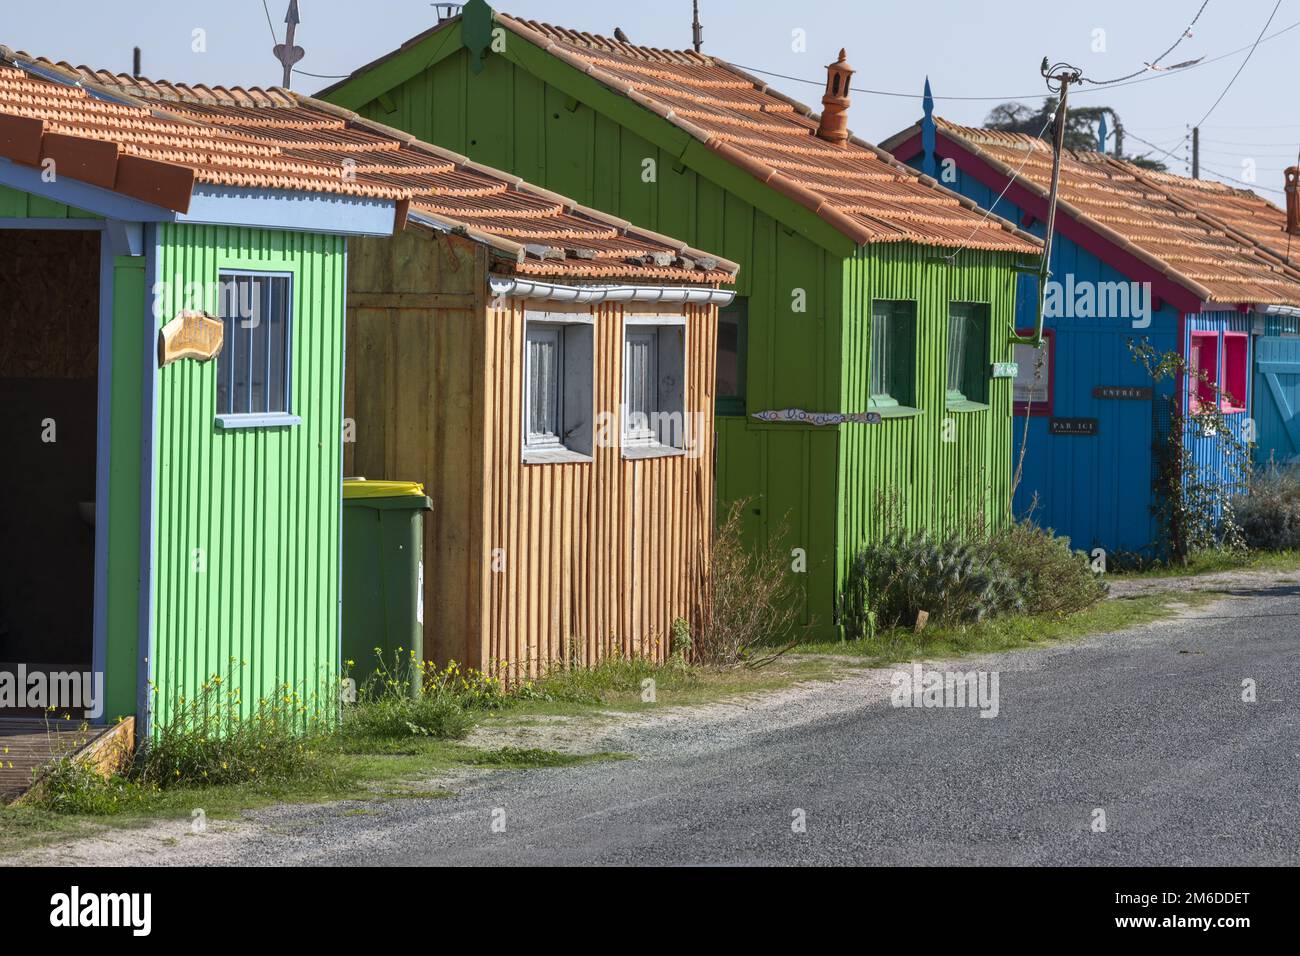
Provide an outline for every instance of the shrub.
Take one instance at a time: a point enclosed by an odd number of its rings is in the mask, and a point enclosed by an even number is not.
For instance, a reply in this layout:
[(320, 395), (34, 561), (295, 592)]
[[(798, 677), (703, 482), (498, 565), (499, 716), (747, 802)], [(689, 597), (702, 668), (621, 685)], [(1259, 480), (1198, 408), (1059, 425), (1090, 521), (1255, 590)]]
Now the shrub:
[(1031, 613), (1064, 615), (1084, 610), (1103, 598), (1109, 589), (1092, 570), (1085, 554), (1071, 549), (1069, 539), (1056, 536), (1051, 529), (1044, 529), (1030, 521), (1018, 521), (993, 535), (990, 540), (991, 553), (1012, 576), (1023, 583), (1023, 596), (1026, 610)]
[(799, 612), (801, 593), (791, 568), (789, 551), (784, 547), (786, 529), (782, 524), (770, 535), (767, 543), (752, 549), (744, 544), (741, 517), (750, 500), (744, 499), (732, 503), (722, 524), (716, 530), (710, 553), (710, 583), (703, 602), (700, 632), (691, 639), (691, 654), (694, 663), (718, 666), (758, 666), (773, 659), (772, 644), (787, 637)]
[(926, 531), (894, 536), (860, 550), (851, 566), (841, 602), (842, 620), (849, 638), (869, 637), (876, 625), (884, 629), (914, 625), (920, 611), (927, 611), (933, 624), (957, 625), (977, 622), (990, 615), (1023, 609), (1025, 587), (985, 546), (969, 543), (955, 536), (935, 540)]
[(503, 707), (509, 699), (500, 680), (475, 669), (463, 669), (454, 661), (441, 669), (430, 663), (416, 660), (413, 652), (403, 655), (399, 650), (390, 665), (378, 651), (379, 665), (358, 692), (356, 702), (345, 707), (341, 729), (344, 738), (395, 739), (417, 737), (456, 739), (465, 737), (476, 723), (478, 711)]
[(1252, 476), (1248, 484), (1247, 494), (1234, 500), (1235, 512), (1248, 548), (1269, 551), (1280, 551), (1300, 549), (1300, 468), (1294, 465), (1280, 466), (1271, 463), (1268, 467)]
[(44, 809), (58, 813), (109, 816), (140, 808), (150, 789), (120, 774), (114, 774), (106, 779), (88, 765), (67, 755), (60, 758), (50, 765), (38, 783), (33, 795), (36, 803)]
[(244, 716), (238, 690), (229, 689), (228, 680), (214, 674), (201, 688), (196, 698), (178, 698), (170, 718), (160, 726), (153, 740), (138, 752), (129, 773), (131, 779), (145, 786), (157, 787), (226, 785), (253, 782), (271, 783), (304, 777), (317, 767), (318, 751), (312, 744), (326, 728), (326, 723), (305, 717), (309, 707), (288, 683), (280, 686), (272, 697), (261, 699), (251, 713)]

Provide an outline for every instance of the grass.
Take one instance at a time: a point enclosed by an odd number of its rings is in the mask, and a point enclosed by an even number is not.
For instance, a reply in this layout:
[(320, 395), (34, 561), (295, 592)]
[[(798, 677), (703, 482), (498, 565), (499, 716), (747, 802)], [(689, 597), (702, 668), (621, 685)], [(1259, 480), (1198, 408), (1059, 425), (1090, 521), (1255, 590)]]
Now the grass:
[(1287, 551), (1273, 552), (1257, 551), (1242, 555), (1219, 551), (1209, 551), (1193, 556), (1188, 565), (1182, 567), (1163, 564), (1134, 571), (1111, 571), (1108, 576), (1127, 578), (1154, 578), (1192, 576), (1231, 571), (1274, 571), (1279, 572), (1300, 571), (1300, 551)]
[[(157, 790), (117, 778), (107, 787), (75, 785), (64, 805), (0, 807), (0, 855), (63, 840), (91, 836), (110, 827), (143, 827), (163, 819), (188, 822), (197, 807), (211, 820), (234, 819), (249, 811), (277, 804), (441, 798), (454, 795), (448, 791), (418, 786), (441, 773), (466, 768), (478, 770), (518, 770), (571, 767), (594, 762), (630, 759), (630, 755), (616, 752), (570, 753), (532, 747), (506, 746), (482, 749), (458, 741), (471, 726), (544, 725), (558, 715), (595, 718), (608, 711), (640, 711), (655, 707), (705, 703), (738, 694), (775, 689), (803, 680), (831, 678), (839, 668), (829, 662), (782, 660), (766, 668), (688, 668), (679, 663), (657, 664), (646, 661), (611, 660), (589, 670), (558, 671), (532, 684), (522, 695), (508, 698), (501, 706), (470, 707), (467, 719), (445, 713), (441, 704), (434, 713), (440, 723), (415, 721), (418, 731), (404, 726), (403, 711), (389, 704), (349, 722), (342, 733), (312, 738), (295, 757), (295, 772), (205, 786), (177, 785)], [(656, 704), (642, 700), (642, 681), (654, 680)], [(418, 717), (431, 716), (428, 708), (415, 708)]]
[(906, 629), (898, 629), (858, 641), (809, 643), (798, 646), (798, 652), (848, 656), (870, 664), (888, 664), (920, 657), (938, 658), (987, 653), (1030, 647), (1139, 626), (1172, 616), (1178, 609), (1171, 606), (1176, 603), (1186, 607), (1202, 606), (1219, 597), (1212, 592), (1160, 593), (1103, 601), (1086, 610), (1063, 616), (1010, 615), (959, 628), (930, 627), (918, 634)]
[[(801, 681), (835, 679), (834, 664), (789, 658), (779, 658), (763, 668), (688, 666), (672, 661), (662, 664), (641, 660), (610, 659), (591, 669), (558, 670), (536, 682), (527, 696), (498, 716), (523, 723), (533, 715), (557, 715), (588, 714), (595, 710), (622, 712), (638, 712), (666, 706), (685, 706), (709, 703), (732, 696), (780, 689)], [(647, 699), (646, 681), (653, 681), (653, 700)]]

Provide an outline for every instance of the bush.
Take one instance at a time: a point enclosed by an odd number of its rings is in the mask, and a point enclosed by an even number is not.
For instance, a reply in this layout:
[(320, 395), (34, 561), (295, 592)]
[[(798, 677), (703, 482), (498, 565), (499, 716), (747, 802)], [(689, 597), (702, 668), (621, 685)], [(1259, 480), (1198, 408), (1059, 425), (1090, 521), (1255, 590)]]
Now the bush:
[(750, 501), (744, 499), (731, 503), (726, 519), (716, 531), (710, 554), (710, 582), (703, 604), (700, 632), (688, 640), (693, 663), (717, 666), (760, 665), (773, 659), (772, 644), (787, 637), (796, 620), (802, 596), (791, 567), (790, 555), (784, 544), (786, 529), (782, 524), (769, 537), (767, 544), (751, 549), (744, 544), (741, 516)]
[(69, 755), (59, 758), (47, 770), (37, 784), (33, 795), (37, 804), (44, 809), (58, 813), (109, 816), (140, 808), (150, 789), (120, 774), (114, 774), (106, 779), (89, 766)]
[(178, 698), (170, 718), (160, 726), (155, 736), (136, 756), (128, 775), (141, 785), (157, 787), (226, 785), (253, 782), (276, 782), (304, 777), (317, 767), (318, 750), (312, 744), (328, 728), (324, 722), (305, 717), (309, 707), (287, 683), (278, 687), (275, 696), (262, 699), (249, 715), (244, 715), (238, 689), (229, 689), (230, 681), (214, 674), (202, 687), (196, 699)]
[(1266, 469), (1253, 475), (1248, 484), (1247, 494), (1233, 500), (1234, 510), (1248, 548), (1267, 551), (1283, 551), (1300, 549), (1300, 467), (1270, 464)]
[(926, 531), (892, 536), (861, 550), (851, 565), (841, 603), (841, 617), (848, 637), (855, 639), (872, 635), (876, 628), (913, 627), (921, 610), (929, 613), (931, 622), (942, 625), (972, 624), (994, 614), (1023, 610), (1025, 587), (988, 549), (953, 536), (935, 540)]
[(1109, 589), (1092, 570), (1086, 555), (1071, 549), (1069, 539), (1056, 536), (1051, 529), (1044, 529), (1030, 521), (1019, 521), (991, 536), (991, 553), (1012, 576), (1023, 583), (1023, 597), (1026, 610), (1031, 613), (1064, 615), (1084, 610), (1103, 598)]
[(413, 651), (404, 657), (399, 651), (390, 665), (379, 653), (379, 665), (357, 693), (357, 700), (345, 708), (341, 730), (344, 738), (395, 739), (417, 737), (456, 739), (465, 737), (477, 721), (476, 712), (505, 706), (509, 699), (500, 680), (473, 669), (463, 669), (453, 661), (442, 670), (429, 663), (416, 660)]

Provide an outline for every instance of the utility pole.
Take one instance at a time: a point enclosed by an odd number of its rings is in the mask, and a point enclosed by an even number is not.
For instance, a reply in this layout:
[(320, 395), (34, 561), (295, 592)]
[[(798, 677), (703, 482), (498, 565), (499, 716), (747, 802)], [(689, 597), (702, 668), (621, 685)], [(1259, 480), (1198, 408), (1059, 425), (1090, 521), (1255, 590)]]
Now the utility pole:
[(305, 51), (300, 47), (294, 45), (294, 38), (297, 26), (300, 22), (298, 0), (290, 0), (285, 22), (287, 26), (285, 43), (276, 45), (273, 49), (273, 54), (283, 66), (283, 79), (282, 86), (287, 89), (291, 88), (293, 68), (295, 64), (301, 61), (305, 55)]
[(1044, 57), (1040, 70), (1051, 92), (1058, 93), (1058, 106), (1055, 116), (1055, 126), (1053, 138), (1053, 160), (1044, 237), (1044, 247), (1039, 269), (1038, 303), (1035, 332), (1029, 336), (1013, 335), (1010, 340), (1014, 343), (1030, 345), (1035, 348), (1040, 348), (1043, 341), (1043, 324), (1046, 287), (1051, 275), (1050, 263), (1058, 201), (1060, 173), (1068, 113), (1068, 93), (1070, 85), (1079, 83), (1082, 78), (1081, 71), (1067, 64), (1061, 63), (1050, 66), (1048, 59)]
[(692, 26), (693, 48), (697, 53), (701, 51), (702, 47), (702, 26), (699, 17), (699, 5), (698, 0), (693, 0), (693, 22)]
[(1192, 148), (1191, 175), (1193, 179), (1199, 179), (1200, 166), (1199, 157), (1199, 127), (1194, 127), (1192, 131)]

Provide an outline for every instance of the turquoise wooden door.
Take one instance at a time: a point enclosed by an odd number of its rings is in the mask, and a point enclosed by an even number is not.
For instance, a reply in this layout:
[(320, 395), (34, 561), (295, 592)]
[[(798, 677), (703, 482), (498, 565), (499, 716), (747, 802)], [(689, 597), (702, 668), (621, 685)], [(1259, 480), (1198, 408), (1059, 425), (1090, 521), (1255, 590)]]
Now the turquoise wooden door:
[(1271, 459), (1279, 463), (1287, 462), (1300, 456), (1300, 336), (1267, 335), (1256, 339), (1256, 363), (1254, 396), (1257, 443), (1255, 460), (1264, 464)]

